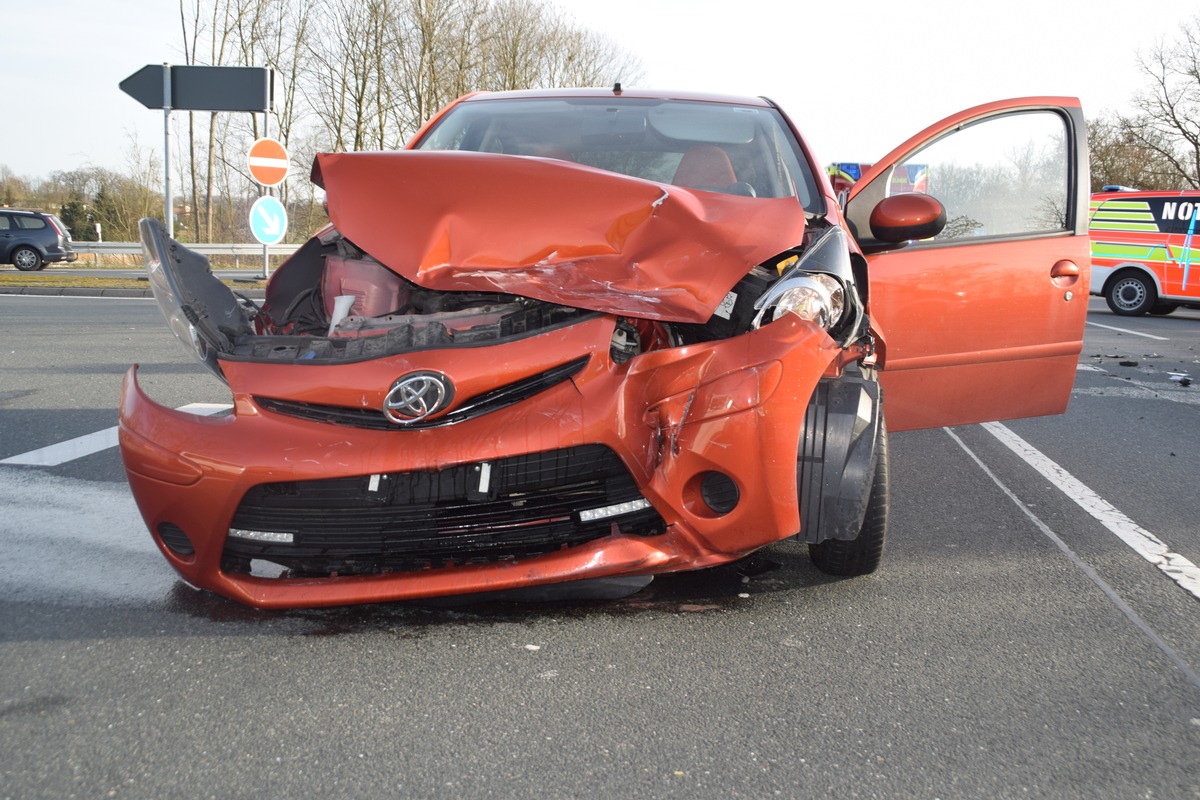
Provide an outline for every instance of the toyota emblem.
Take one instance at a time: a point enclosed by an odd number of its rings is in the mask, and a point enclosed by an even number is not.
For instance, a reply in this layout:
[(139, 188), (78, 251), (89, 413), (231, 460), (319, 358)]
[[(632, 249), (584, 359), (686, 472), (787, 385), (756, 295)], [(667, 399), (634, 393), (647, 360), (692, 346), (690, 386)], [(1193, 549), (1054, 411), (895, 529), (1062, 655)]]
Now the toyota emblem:
[(420, 421), (446, 408), (453, 398), (453, 387), (448, 378), (437, 372), (416, 372), (403, 377), (394, 383), (385, 398), (383, 405), (384, 414), (391, 421), (400, 425), (406, 425)]

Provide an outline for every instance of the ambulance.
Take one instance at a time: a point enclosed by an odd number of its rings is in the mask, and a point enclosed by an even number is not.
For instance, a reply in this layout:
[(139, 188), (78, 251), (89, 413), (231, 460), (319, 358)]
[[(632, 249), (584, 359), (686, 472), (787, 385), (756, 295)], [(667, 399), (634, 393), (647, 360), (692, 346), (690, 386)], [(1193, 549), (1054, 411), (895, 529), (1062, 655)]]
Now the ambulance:
[(1128, 190), (1121, 187), (1105, 187), (1105, 191), (1091, 195), (1089, 220), (1092, 263), (1091, 294), (1103, 296), (1114, 314), (1125, 316), (1170, 314), (1180, 307), (1200, 309), (1200, 241), (1196, 218), (1200, 215), (1200, 191), (1151, 192)]

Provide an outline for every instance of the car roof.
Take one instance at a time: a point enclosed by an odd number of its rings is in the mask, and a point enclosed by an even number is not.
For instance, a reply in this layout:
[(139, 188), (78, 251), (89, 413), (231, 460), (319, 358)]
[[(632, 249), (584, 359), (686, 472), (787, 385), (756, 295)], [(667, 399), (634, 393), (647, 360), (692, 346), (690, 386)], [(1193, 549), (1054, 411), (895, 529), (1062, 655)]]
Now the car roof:
[(521, 90), (497, 92), (478, 92), (465, 96), (460, 102), (471, 102), (506, 99), (577, 98), (608, 98), (668, 100), (677, 100), (745, 105), (763, 107), (775, 107), (775, 104), (766, 98), (687, 91), (636, 89), (593, 88), (566, 88), (560, 89)]

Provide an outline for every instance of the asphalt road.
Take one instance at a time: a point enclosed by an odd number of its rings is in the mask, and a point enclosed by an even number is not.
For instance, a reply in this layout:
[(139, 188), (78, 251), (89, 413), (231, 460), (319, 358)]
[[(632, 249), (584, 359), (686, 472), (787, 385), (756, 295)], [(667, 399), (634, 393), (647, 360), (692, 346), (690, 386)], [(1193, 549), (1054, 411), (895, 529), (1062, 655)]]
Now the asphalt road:
[[(1164, 318), (1116, 318), (1094, 299), (1071, 409), (1060, 417), (900, 434), (892, 438), (893, 513), (890, 543), (880, 572), (864, 579), (834, 581), (812, 568), (802, 547), (783, 542), (729, 568), (661, 578), (624, 599), (559, 598), (544, 602), (377, 606), (280, 613), (255, 612), (182, 584), (154, 549), (129, 496), (115, 448), (102, 446), (115, 419), (117, 386), (128, 363), (140, 361), (143, 387), (163, 403), (228, 402), (228, 394), (174, 342), (151, 299), (0, 297), (0, 798), (429, 797), (1197, 798), (1200, 793), (1200, 602), (1188, 587), (1186, 564), (1200, 564), (1200, 384), (1185, 386), (1170, 374), (1200, 376), (1200, 314), (1186, 311)], [(32, 451), (95, 434), (77, 456), (53, 465), (13, 464)], [(1161, 568), (1121, 538), (1143, 547), (1156, 540)]]

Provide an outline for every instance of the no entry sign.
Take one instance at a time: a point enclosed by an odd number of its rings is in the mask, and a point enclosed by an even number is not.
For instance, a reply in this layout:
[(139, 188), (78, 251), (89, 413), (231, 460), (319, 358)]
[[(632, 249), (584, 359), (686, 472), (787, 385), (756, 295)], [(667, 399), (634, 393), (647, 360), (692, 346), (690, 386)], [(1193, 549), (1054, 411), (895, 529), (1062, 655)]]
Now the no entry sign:
[(255, 141), (248, 152), (248, 165), (251, 176), (255, 181), (264, 186), (276, 186), (286, 178), (289, 166), (288, 155), (284, 146), (275, 139), (267, 138), (262, 138)]

